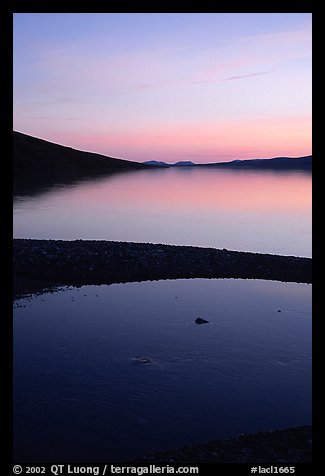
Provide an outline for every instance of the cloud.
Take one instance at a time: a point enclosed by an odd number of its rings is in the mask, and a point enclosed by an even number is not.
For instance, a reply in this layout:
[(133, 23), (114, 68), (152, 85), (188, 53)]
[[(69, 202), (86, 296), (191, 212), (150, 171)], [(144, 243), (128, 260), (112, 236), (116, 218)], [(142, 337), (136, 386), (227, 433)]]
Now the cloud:
[(223, 81), (228, 81), (242, 79), (264, 75), (270, 73), (270, 71), (261, 71), (259, 72), (258, 72), (247, 74), (240, 75), (234, 76), (229, 77), (222, 80)]
[(192, 84), (207, 83), (237, 79), (255, 75), (256, 73), (248, 74), (245, 72), (257, 70), (259, 74), (269, 72), (275, 70), (281, 71), (283, 65), (294, 60), (299, 60), (311, 57), (311, 32), (307, 30), (297, 30), (282, 32), (272, 32), (256, 35), (241, 36), (234, 39), (225, 45), (212, 49), (205, 59), (205, 65), (209, 67), (204, 67), (194, 76), (188, 81)]
[(247, 78), (254, 77), (262, 75), (268, 74), (272, 71), (258, 71), (258, 72), (233, 76), (231, 76), (221, 79), (209, 79), (194, 81), (190, 81), (191, 85), (192, 84), (211, 83), (229, 81), (241, 79), (245, 79)]

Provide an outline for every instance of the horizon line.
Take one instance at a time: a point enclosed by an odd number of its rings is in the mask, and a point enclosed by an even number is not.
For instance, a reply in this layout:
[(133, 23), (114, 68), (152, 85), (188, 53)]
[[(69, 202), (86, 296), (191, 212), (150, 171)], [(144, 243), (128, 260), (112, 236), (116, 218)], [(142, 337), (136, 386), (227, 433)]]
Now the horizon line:
[(13, 129), (13, 132), (19, 133), (35, 139), (42, 140), (46, 142), (75, 150), (82, 152), (90, 153), (113, 159), (123, 160), (127, 162), (131, 162), (143, 164), (150, 162), (163, 163), (167, 165), (174, 165), (178, 163), (190, 162), (196, 165), (207, 165), (217, 163), (225, 163), (237, 161), (244, 162), (242, 161), (257, 160), (269, 160), (277, 158), (289, 158), (296, 159), (304, 157), (312, 157), (312, 152), (306, 155), (290, 156), (284, 156), (258, 157), (253, 157), (245, 159), (240, 159), (236, 158), (227, 160), (217, 160), (214, 162), (202, 162), (197, 163), (190, 160), (179, 160), (172, 163), (154, 159), (150, 160), (140, 161), (132, 159), (128, 159), (104, 154), (93, 150), (85, 150), (74, 147), (73, 146), (57, 142), (54, 142), (48, 139), (41, 137), (34, 136), (18, 130)]

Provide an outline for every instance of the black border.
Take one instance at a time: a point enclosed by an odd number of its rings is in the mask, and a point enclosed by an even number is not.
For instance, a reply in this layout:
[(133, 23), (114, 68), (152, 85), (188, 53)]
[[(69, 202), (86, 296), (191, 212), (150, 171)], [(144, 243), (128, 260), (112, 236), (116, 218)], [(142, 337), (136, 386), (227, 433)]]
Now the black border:
[[(13, 386), (12, 369), (12, 258), (12, 173), (11, 165), (13, 113), (12, 108), (13, 90), (12, 64), (13, 56), (13, 13), (103, 13), (103, 2), (92, 2), (91, 6), (96, 12), (82, 11), (65, 3), (61, 7), (57, 1), (53, 6), (48, 3), (14, 1), (9, 5), (1, 4), (0, 23), (2, 69), (1, 80), (4, 104), (1, 109), (1, 114), (2, 178), (1, 189), (2, 234), (1, 259), (2, 279), (1, 334), (2, 392), (1, 407), (4, 424), (1, 424), (2, 442), (0, 464), (7, 472), (2, 474), (12, 474), (12, 437), (13, 433), (12, 414), (12, 390)], [(319, 42), (321, 50), (320, 23), (323, 17), (320, 6), (317, 10), (311, 2), (302, 2), (289, 5), (289, 2), (272, 2), (269, 6), (260, 2), (251, 6), (241, 2), (237, 5), (233, 3), (205, 2), (200, 1), (198, 10), (193, 4), (180, 7), (174, 2), (164, 2), (161, 6), (157, 4), (142, 5), (136, 2), (136, 10), (128, 4), (117, 2), (109, 3), (109, 12), (120, 13), (244, 13), (312, 13), (313, 27), (313, 50), (317, 49)], [(321, 443), (321, 427), (318, 417), (318, 410), (320, 406), (320, 380), (317, 375), (320, 368), (318, 361), (321, 357), (318, 352), (320, 346), (321, 332), (318, 326), (323, 314), (316, 297), (321, 283), (317, 279), (320, 264), (317, 258), (313, 265), (314, 274), (313, 295), (313, 434), (314, 439), (313, 448), (314, 459), (312, 465), (296, 465), (296, 474), (318, 474), (312, 470), (321, 463), (322, 448)], [(318, 258), (317, 247), (323, 232), (318, 225), (322, 222), (318, 219), (317, 208), (320, 199), (319, 195), (321, 172), (320, 162), (322, 159), (317, 146), (319, 119), (313, 123), (313, 147), (316, 151), (313, 166), (313, 257)], [(315, 55), (313, 51), (313, 110), (317, 109), (321, 74), (315, 75)], [(223, 464), (200, 466), (200, 474), (210, 474), (213, 469), (220, 469), (220, 474), (228, 474), (228, 466)], [(229, 470), (236, 474), (250, 474), (250, 465), (231, 464)], [(323, 61), (319, 55), (317, 62), (321, 67)], [(245, 6), (245, 12), (241, 9)]]

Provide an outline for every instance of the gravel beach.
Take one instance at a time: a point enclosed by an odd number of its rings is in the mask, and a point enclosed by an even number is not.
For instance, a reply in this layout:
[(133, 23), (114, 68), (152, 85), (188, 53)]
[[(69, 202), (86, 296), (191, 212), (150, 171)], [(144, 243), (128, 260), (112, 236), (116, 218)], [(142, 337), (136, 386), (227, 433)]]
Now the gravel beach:
[(311, 258), (263, 254), (187, 246), (178, 246), (159, 244), (87, 240), (64, 241), (58, 240), (13, 239), (13, 250), (14, 298), (29, 293), (38, 292), (58, 286), (73, 285), (106, 284), (150, 280), (188, 278), (235, 278), (260, 279), (308, 283), (312, 283)]
[(303, 426), (288, 429), (260, 432), (250, 435), (244, 434), (238, 437), (224, 440), (211, 441), (162, 452), (155, 453), (144, 458), (140, 458), (130, 462), (130, 464), (159, 464), (163, 465), (192, 464), (203, 464), (236, 463), (265, 464), (292, 465), (300, 463), (312, 463), (312, 426)]
[[(276, 280), (285, 282), (312, 283), (312, 259), (290, 256), (284, 256), (243, 252), (186, 246), (176, 246), (160, 244), (78, 240), (72, 241), (21, 239), (13, 239), (13, 299), (31, 294), (57, 290), (60, 286), (74, 285), (105, 284), (149, 280), (188, 278), (238, 278)], [(154, 454), (131, 463), (135, 464), (155, 463), (160, 464), (247, 463), (294, 464), (311, 462), (311, 426), (300, 427), (241, 436), (223, 441), (205, 442), (201, 444)]]

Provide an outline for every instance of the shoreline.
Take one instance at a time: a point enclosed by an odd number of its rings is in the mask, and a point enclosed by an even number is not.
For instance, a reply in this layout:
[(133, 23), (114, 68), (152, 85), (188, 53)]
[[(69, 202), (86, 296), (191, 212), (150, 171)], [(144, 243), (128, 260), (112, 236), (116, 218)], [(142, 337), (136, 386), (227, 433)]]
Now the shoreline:
[(78, 286), (96, 284), (108, 284), (152, 280), (198, 278), (227, 278), (260, 279), (302, 283), (312, 283), (312, 258), (233, 251), (222, 249), (160, 244), (107, 241), (99, 240), (57, 240), (13, 239), (13, 295), (14, 299), (27, 294), (35, 293), (71, 285)]
[(186, 465), (235, 463), (250, 464), (256, 465), (261, 464), (288, 464), (292, 465), (302, 463), (312, 463), (312, 425), (305, 425), (296, 427), (266, 431), (261, 431), (250, 434), (242, 434), (238, 437), (209, 441), (185, 446), (164, 451), (154, 452), (147, 456), (124, 461), (122, 462), (129, 465), (140, 465), (153, 464), (164, 465), (169, 464), (173, 465), (180, 464)]
[[(165, 279), (206, 278), (227, 278), (260, 279), (302, 283), (312, 283), (312, 258), (243, 252), (188, 246), (179, 246), (160, 244), (122, 242), (95, 240), (76, 240), (72, 241), (56, 240), (14, 239), (13, 244), (14, 263), (13, 268), (13, 300), (33, 294), (58, 291), (63, 286), (78, 286), (94, 284), (106, 284)], [(312, 427), (308, 425), (279, 430), (265, 431), (252, 434), (245, 434), (230, 439), (210, 441), (154, 453), (127, 461), (128, 464), (155, 464), (248, 463), (291, 464), (312, 462)]]

